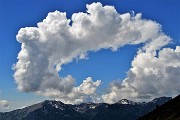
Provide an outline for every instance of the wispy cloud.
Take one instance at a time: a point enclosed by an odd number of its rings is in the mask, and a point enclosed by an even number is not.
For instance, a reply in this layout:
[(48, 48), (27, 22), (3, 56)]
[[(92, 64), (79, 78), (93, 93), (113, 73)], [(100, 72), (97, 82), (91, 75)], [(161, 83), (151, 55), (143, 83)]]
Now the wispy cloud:
[(9, 102), (6, 100), (0, 100), (0, 110), (7, 109), (9, 109)]

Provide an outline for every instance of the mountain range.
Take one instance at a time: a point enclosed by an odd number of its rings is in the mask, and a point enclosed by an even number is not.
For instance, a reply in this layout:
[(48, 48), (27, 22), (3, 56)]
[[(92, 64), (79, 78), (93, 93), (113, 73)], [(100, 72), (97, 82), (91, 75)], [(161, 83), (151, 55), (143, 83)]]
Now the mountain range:
[(149, 102), (135, 102), (125, 99), (123, 99), (114, 104), (100, 103), (90, 103), (92, 102), (77, 104), (78, 105), (65, 104), (59, 101), (54, 101), (46, 100), (40, 103), (32, 105), (33, 106), (26, 107), (22, 109), (19, 109), (9, 112), (0, 113), (0, 120), (135, 120), (139, 118), (142, 119), (141, 117), (146, 114), (152, 111), (163, 104), (172, 99), (171, 97), (161, 97), (153, 100)]

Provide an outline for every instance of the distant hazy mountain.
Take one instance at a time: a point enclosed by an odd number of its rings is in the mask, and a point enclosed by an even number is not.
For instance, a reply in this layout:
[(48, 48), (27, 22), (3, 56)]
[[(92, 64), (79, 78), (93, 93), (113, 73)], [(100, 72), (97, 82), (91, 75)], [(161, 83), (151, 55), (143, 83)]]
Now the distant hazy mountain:
[(161, 106), (158, 107), (153, 111), (147, 114), (138, 120), (180, 120), (180, 95), (171, 100)]
[(48, 101), (48, 100), (25, 108), (16, 110), (9, 112), (4, 113), (0, 113), (0, 120), (135, 120), (153, 110), (158, 106), (162, 105), (163, 104), (172, 99), (169, 97), (160, 97), (162, 98), (157, 98), (150, 102), (146, 103), (145, 102), (139, 103), (134, 102), (129, 100), (123, 99), (118, 102), (114, 104), (98, 103), (84, 103), (77, 105), (65, 104), (59, 101)]

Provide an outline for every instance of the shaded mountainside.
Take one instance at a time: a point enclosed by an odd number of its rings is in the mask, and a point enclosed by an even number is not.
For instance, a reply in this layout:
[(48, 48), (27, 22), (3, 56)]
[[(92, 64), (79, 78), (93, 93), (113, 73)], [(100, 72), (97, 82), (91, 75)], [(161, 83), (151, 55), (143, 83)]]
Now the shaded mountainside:
[(155, 109), (157, 105), (161, 105), (170, 100), (172, 98), (168, 97), (163, 97), (155, 99), (153, 101), (145, 103), (146, 102), (140, 103), (138, 103), (123, 99), (118, 102), (114, 104), (98, 103), (82, 103), (77, 105), (65, 104), (59, 101), (49, 101), (47, 100), (43, 102), (21, 109), (15, 110), (10, 112), (0, 113), (0, 120), (121, 120), (119, 119), (128, 120), (135, 120), (151, 111)]
[(153, 111), (147, 114), (138, 120), (180, 120), (180, 95), (171, 100), (161, 106), (158, 107)]
[[(127, 102), (123, 102), (126, 100), (121, 100), (120, 102), (113, 104), (107, 107), (107, 108), (100, 111), (90, 120), (135, 120), (147, 113), (153, 110), (158, 106), (156, 105), (161, 105), (165, 103), (166, 102), (172, 98), (162, 97), (161, 98), (157, 98), (150, 102), (146, 103), (137, 103), (127, 100)], [(125, 104), (122, 104), (123, 103)]]

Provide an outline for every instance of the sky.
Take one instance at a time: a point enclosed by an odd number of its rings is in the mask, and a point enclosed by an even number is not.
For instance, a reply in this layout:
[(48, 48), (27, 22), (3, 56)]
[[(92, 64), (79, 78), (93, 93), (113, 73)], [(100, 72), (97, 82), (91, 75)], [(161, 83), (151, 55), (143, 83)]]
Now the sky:
[(125, 98), (136, 101), (143, 101), (150, 100), (156, 97), (165, 96), (174, 96), (179, 94), (180, 90), (179, 88), (180, 84), (179, 80), (180, 76), (180, 25), (179, 0), (100, 0), (97, 1), (93, 0), (37, 0), (0, 0), (0, 94), (0, 111), (9, 111), (36, 103), (48, 99), (53, 99), (60, 100), (66, 103), (71, 103), (75, 104), (83, 102), (102, 102), (113, 103), (123, 98)]

